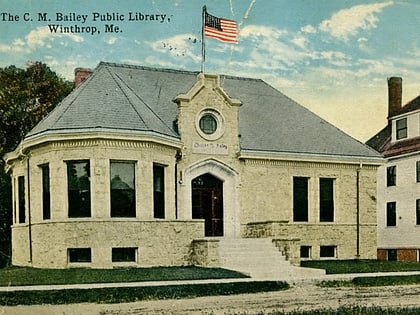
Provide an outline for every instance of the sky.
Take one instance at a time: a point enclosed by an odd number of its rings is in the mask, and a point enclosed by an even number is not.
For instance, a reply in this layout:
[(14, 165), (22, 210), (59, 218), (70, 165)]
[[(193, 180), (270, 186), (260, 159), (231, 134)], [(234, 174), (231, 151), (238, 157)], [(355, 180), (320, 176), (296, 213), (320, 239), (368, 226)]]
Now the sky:
[[(238, 27), (238, 44), (224, 43), (212, 38), (205, 38), (206, 55), (205, 72), (262, 79), (288, 96), (357, 139), (364, 142), (386, 125), (388, 99), (387, 78), (395, 76), (403, 77), (403, 105), (420, 94), (420, 0), (387, 0), (381, 1), (359, 0), (160, 0), (118, 0), (74, 0), (70, 1), (0, 0), (0, 68), (12, 65), (23, 68), (33, 61), (42, 61), (62, 77), (72, 81), (75, 67), (95, 68), (100, 61), (195, 71), (200, 71), (202, 62), (201, 45), (202, 9), (205, 4), (209, 13), (215, 16), (236, 20)], [(279, 117), (279, 123), (288, 117)]]

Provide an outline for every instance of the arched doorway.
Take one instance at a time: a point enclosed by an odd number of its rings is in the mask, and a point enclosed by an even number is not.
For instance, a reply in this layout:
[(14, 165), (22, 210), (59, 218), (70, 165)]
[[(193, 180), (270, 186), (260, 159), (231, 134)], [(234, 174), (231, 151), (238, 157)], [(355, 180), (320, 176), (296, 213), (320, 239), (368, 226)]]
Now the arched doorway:
[(223, 236), (224, 227), (223, 224), (223, 181), (208, 173), (207, 173), (193, 179), (191, 182), (192, 202), (192, 219), (205, 219), (205, 236)]

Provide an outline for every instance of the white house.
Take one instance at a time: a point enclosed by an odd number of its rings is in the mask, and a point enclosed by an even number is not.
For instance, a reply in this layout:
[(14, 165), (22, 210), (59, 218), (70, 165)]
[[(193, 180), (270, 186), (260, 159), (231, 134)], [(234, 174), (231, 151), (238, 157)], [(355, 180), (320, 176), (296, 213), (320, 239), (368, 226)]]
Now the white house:
[(388, 79), (389, 97), (389, 110), (387, 126), (368, 141), (367, 144), (383, 154), (387, 163), (378, 169), (377, 185), (378, 239), (378, 258), (384, 260), (396, 260), (419, 261), (420, 241), (420, 97), (415, 98), (402, 107), (402, 79), (398, 77), (392, 77)]

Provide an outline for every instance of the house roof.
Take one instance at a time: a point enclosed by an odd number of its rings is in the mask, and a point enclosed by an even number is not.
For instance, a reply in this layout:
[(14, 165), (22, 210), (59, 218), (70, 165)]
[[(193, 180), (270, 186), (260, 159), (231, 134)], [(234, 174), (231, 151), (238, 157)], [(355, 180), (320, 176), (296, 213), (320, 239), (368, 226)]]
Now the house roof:
[[(383, 154), (384, 157), (390, 157), (415, 152), (420, 150), (420, 137), (417, 137), (403, 140), (393, 143), (391, 142), (392, 138), (391, 131), (392, 133), (392, 126), (390, 121), (385, 128), (384, 128), (367, 141), (366, 144), (377, 151)], [(420, 95), (405, 105), (391, 117), (395, 117), (400, 115), (409, 113), (420, 110)]]
[(396, 116), (403, 115), (401, 114), (409, 113), (415, 111), (420, 110), (420, 95), (414, 99), (409, 102), (405, 105), (393, 115), (393, 117)]
[[(180, 136), (174, 126), (178, 109), (173, 100), (178, 94), (188, 92), (196, 82), (198, 72), (194, 72), (133, 66), (101, 62), (90, 77), (67, 97), (33, 129), (27, 134), (26, 139), (45, 134), (64, 133), (74, 133), (85, 131), (105, 130), (116, 132), (150, 133), (180, 140)], [(229, 76), (221, 76), (220, 83), (224, 91), (232, 98), (239, 99), (242, 103), (239, 112), (239, 126), (241, 150), (265, 152), (299, 153), (323, 155), (377, 158), (381, 156), (369, 147), (351, 137), (261, 80)]]

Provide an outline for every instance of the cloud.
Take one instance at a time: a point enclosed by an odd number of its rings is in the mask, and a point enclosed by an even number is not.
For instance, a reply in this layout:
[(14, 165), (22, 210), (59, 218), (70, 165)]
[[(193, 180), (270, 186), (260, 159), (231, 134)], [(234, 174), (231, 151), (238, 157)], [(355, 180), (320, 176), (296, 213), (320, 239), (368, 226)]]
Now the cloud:
[(75, 42), (82, 42), (85, 40), (81, 36), (69, 33), (51, 33), (47, 25), (43, 27), (39, 27), (33, 30), (25, 37), (27, 46), (32, 49), (39, 47), (50, 46), (50, 43), (54, 41), (57, 38), (67, 38)]
[(113, 45), (118, 39), (118, 38), (114, 36), (110, 36), (112, 37), (109, 37), (105, 39), (105, 43), (110, 44), (108, 45)]
[(368, 30), (376, 27), (379, 20), (377, 16), (384, 8), (394, 4), (392, 0), (387, 2), (377, 3), (365, 5), (360, 5), (354, 6), (348, 9), (343, 9), (332, 15), (330, 19), (322, 21), (319, 26), (320, 30), (327, 33), (336, 38), (347, 41), (349, 37), (357, 34), (361, 30)]
[(310, 25), (307, 25), (301, 28), (301, 30), (302, 32), (312, 34), (317, 33), (317, 31), (314, 27)]

